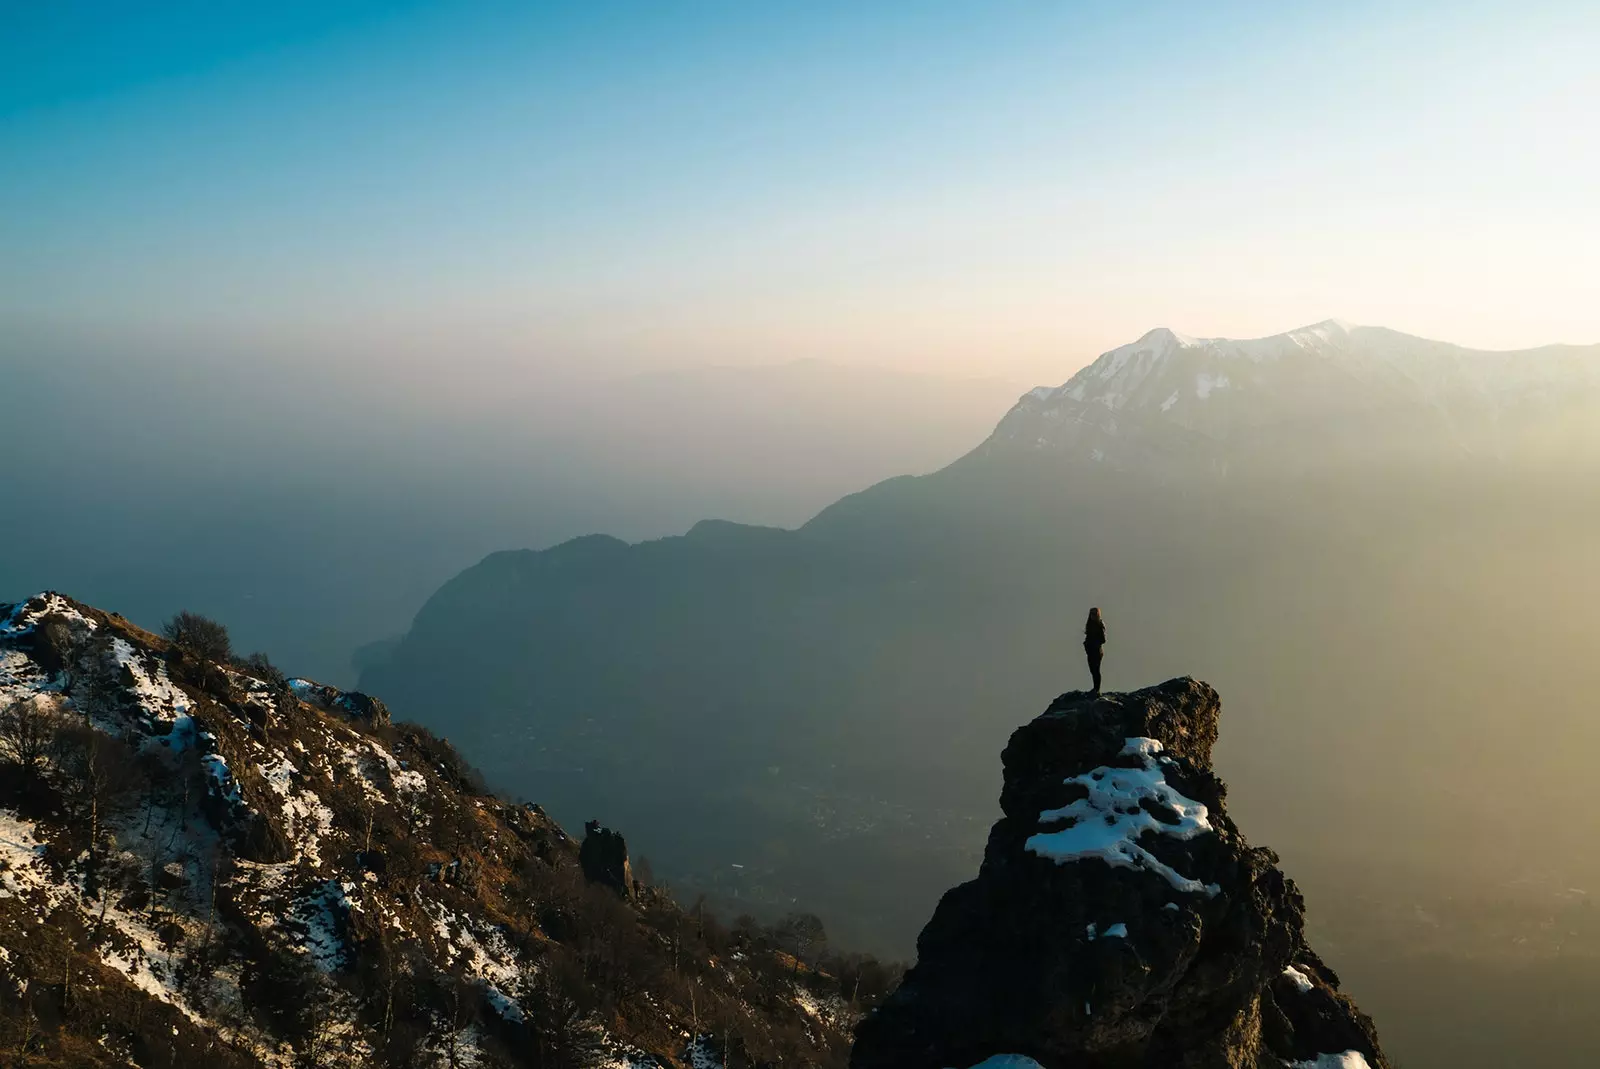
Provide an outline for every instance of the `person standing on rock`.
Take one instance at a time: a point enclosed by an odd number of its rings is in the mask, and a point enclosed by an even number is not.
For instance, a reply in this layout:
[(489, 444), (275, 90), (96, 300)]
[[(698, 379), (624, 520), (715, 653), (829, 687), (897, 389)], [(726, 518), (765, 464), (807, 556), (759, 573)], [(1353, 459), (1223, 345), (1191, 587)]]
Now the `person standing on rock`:
[(1093, 682), (1093, 692), (1097, 697), (1100, 693), (1102, 680), (1101, 669), (1103, 648), (1106, 642), (1106, 634), (1104, 622), (1099, 607), (1092, 607), (1089, 613), (1085, 629), (1084, 647)]

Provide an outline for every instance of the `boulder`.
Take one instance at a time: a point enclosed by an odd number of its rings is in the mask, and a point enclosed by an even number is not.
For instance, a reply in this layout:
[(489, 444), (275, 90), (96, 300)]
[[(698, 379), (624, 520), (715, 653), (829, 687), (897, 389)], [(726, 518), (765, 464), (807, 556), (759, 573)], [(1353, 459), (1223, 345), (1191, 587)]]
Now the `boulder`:
[(366, 694), (354, 691), (342, 691), (335, 687), (300, 678), (287, 680), (288, 690), (301, 700), (326, 711), (339, 713), (369, 727), (389, 724), (393, 721), (390, 711), (381, 700)]
[(360, 692), (351, 691), (341, 693), (334, 704), (349, 716), (370, 726), (386, 725), (392, 723), (392, 716), (384, 701)]

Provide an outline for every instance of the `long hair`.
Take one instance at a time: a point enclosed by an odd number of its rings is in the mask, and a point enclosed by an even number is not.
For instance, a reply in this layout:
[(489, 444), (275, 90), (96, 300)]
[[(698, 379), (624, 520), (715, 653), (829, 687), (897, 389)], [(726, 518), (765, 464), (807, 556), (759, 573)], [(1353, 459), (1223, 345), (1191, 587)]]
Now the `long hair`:
[(1088, 621), (1091, 623), (1096, 622), (1101, 620), (1101, 610), (1097, 607), (1092, 607), (1089, 611)]

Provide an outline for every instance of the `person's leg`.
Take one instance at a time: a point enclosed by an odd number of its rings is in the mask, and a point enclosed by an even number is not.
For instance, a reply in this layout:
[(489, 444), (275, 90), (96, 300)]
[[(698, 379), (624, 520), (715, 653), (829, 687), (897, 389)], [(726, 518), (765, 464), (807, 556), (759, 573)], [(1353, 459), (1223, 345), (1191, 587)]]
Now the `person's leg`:
[(1100, 693), (1102, 680), (1101, 671), (1102, 650), (1098, 647), (1085, 647), (1093, 684), (1093, 692), (1098, 695)]

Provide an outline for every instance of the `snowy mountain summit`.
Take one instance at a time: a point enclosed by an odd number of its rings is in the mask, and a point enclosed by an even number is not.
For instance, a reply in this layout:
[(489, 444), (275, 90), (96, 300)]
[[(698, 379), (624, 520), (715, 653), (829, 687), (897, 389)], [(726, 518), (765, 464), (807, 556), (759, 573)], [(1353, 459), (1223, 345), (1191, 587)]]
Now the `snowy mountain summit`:
[(1439, 447), (1497, 456), (1515, 447), (1528, 428), (1553, 419), (1581, 419), (1575, 408), (1600, 398), (1600, 347), (1554, 346), (1519, 352), (1485, 352), (1409, 336), (1392, 330), (1329, 320), (1285, 333), (1257, 339), (1193, 338), (1162, 327), (1104, 354), (1059, 387), (1038, 387), (1025, 395), (999, 425), (984, 449), (1050, 452), (1127, 468), (1162, 463), (1221, 468), (1248, 458), (1246, 446), (1265, 446), (1265, 455), (1304, 461), (1326, 452), (1370, 446)]
[(840, 994), (844, 971), (786, 957), (759, 927), (731, 934), (703, 912), (691, 920), (661, 891), (632, 882), (621, 837), (594, 826), (631, 886), (607, 885), (586, 874), (581, 847), (537, 807), (496, 799), (448, 744), (415, 725), (392, 724), (382, 702), (280, 674), (263, 658), (231, 659), (223, 628), (202, 619), (197, 640), (167, 639), (54, 593), (0, 609), (0, 1060), (8, 1066), (440, 1066), (632, 1069), (768, 1064), (842, 1066), (853, 1015)]

